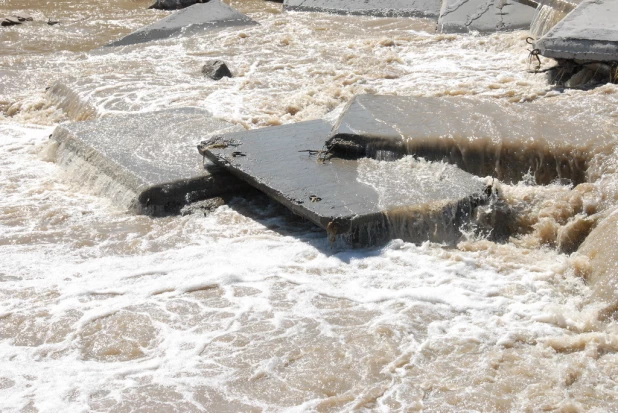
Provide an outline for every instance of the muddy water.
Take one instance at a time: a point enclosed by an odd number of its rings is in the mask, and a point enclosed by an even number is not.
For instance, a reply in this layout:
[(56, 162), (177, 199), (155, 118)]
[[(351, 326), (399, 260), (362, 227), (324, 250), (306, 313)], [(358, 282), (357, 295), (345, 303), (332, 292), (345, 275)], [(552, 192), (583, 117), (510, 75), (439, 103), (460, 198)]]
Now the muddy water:
[[(609, 84), (589, 91), (551, 89), (540, 76), (527, 73), (526, 32), (482, 36), (434, 34), (432, 21), (280, 13), (279, 4), (255, 0), (230, 2), (259, 22), (257, 26), (91, 54), (85, 53), (167, 14), (146, 9), (147, 1), (57, 2), (7, 0), (0, 3), (0, 11), (29, 10), (36, 22), (0, 30), (0, 170), (0, 410), (10, 412), (99, 411), (103, 412), (376, 411), (617, 411), (618, 325), (607, 316), (573, 263), (576, 258), (559, 252), (562, 245), (616, 206), (616, 166), (611, 155), (601, 154), (591, 159), (586, 182), (574, 189), (559, 182), (541, 187), (528, 180), (512, 185), (496, 183), (510, 209), (516, 210), (511, 240), (498, 244), (472, 232), (456, 248), (394, 241), (382, 248), (357, 251), (332, 249), (323, 232), (266, 200), (240, 198), (210, 214), (155, 219), (128, 214), (45, 159), (44, 145), (55, 124), (67, 116), (44, 92), (55, 79), (71, 85), (78, 101), (86, 101), (98, 116), (190, 105), (203, 107), (225, 119), (250, 128), (335, 115), (354, 94), (365, 93), (437, 96), (459, 95), (496, 101), (510, 109), (518, 104), (551, 102), (554, 110), (612, 125), (617, 117), (618, 87)], [(200, 77), (200, 64), (211, 57), (228, 60), (237, 77), (214, 83)], [(47, 19), (61, 22), (48, 27)]]

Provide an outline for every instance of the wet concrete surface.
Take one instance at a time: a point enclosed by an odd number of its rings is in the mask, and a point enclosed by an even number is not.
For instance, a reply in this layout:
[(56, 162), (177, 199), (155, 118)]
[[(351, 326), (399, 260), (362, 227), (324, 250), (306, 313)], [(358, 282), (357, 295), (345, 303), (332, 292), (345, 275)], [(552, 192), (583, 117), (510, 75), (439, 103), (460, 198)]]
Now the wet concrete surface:
[(284, 0), (284, 10), (294, 11), (327, 12), (341, 14), (348, 14), (367, 15), (383, 17), (437, 17), (439, 13), (442, 0), (341, 0), (337, 1), (321, 0)]
[(258, 24), (247, 16), (241, 13), (219, 0), (211, 0), (207, 3), (196, 4), (176, 12), (165, 18), (153, 24), (140, 29), (120, 39), (105, 46), (122, 46), (164, 39), (175, 36), (187, 36), (198, 32), (226, 27), (253, 25)]
[(57, 160), (64, 168), (70, 168), (71, 163), (82, 160), (102, 174), (110, 178), (116, 187), (125, 189), (134, 195), (130, 208), (142, 213), (158, 215), (173, 212), (190, 202), (220, 195), (243, 187), (242, 183), (216, 166), (204, 161), (195, 150), (195, 144), (204, 136), (217, 131), (239, 130), (230, 123), (212, 118), (208, 112), (197, 108), (181, 108), (145, 113), (140, 113), (111, 116), (96, 120), (62, 124), (57, 127), (51, 138), (59, 144)]
[[(356, 247), (382, 243), (394, 237), (416, 242), (429, 240), (439, 242), (454, 242), (460, 237), (459, 226), (469, 218), (475, 206), (486, 199), (486, 185), (479, 179), (451, 165), (422, 163), (418, 165), (410, 158), (411, 165), (402, 166), (394, 162), (383, 162), (378, 165), (371, 159), (325, 158), (320, 151), (331, 130), (331, 125), (325, 121), (317, 120), (244, 132), (225, 134), (204, 142), (199, 147), (200, 153), (282, 204), (297, 214), (326, 229), (332, 241), (341, 240)], [(395, 190), (386, 186), (394, 183), (399, 187)], [(382, 177), (386, 182), (380, 182), (375, 177)]]
[(574, 122), (571, 115), (549, 115), (550, 105), (514, 104), (506, 107), (491, 101), (454, 98), (359, 95), (350, 102), (335, 125), (327, 146), (336, 153), (377, 158), (395, 158), (405, 155), (414, 155), (433, 160), (441, 160), (456, 164), (468, 172), (481, 176), (492, 176), (508, 181), (517, 181), (527, 174), (532, 173), (537, 183), (546, 184), (558, 178), (565, 178), (579, 184), (585, 180), (587, 161), (593, 152), (603, 150), (614, 140), (607, 126), (581, 118)]
[(459, 0), (444, 0), (442, 6), (438, 23), (438, 29), (442, 32), (466, 32), (470, 31), (489, 32), (505, 30), (509, 30), (528, 29), (535, 13), (535, 8), (519, 3), (514, 0), (471, 0), (463, 2)]
[(540, 39), (536, 42), (535, 46), (543, 56), (560, 59), (573, 59), (581, 61), (618, 61), (618, 2), (614, 0), (585, 0)]

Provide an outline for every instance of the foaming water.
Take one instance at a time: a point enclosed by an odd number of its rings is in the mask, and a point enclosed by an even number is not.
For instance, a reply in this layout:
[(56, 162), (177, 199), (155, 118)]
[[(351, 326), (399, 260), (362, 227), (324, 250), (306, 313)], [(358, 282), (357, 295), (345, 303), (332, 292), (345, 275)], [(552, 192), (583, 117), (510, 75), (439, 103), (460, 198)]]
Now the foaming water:
[[(29, 24), (0, 30), (2, 44), (0, 99), (0, 382), (0, 411), (103, 411), (107, 412), (276, 411), (611, 411), (618, 396), (614, 387), (618, 330), (581, 275), (590, 264), (559, 252), (562, 234), (582, 220), (599, 219), (616, 204), (616, 166), (613, 155), (599, 154), (588, 164), (587, 181), (574, 188), (559, 181), (543, 187), (531, 183), (495, 184), (508, 208), (518, 213), (511, 224), (520, 228), (508, 242), (497, 243), (471, 233), (453, 249), (431, 243), (416, 245), (395, 240), (385, 247), (355, 251), (332, 248), (324, 232), (263, 198), (237, 199), (211, 213), (153, 219), (129, 213), (77, 183), (81, 168), (66, 171), (48, 161), (54, 153), (46, 144), (54, 125), (75, 113), (89, 117), (190, 105), (207, 108), (219, 117), (251, 128), (323, 117), (360, 92), (426, 96), (466, 95), (470, 98), (495, 99), (504, 104), (551, 101), (554, 110), (611, 124), (616, 118), (617, 85), (606, 85), (593, 90), (553, 90), (541, 78), (527, 72), (527, 55), (524, 31), (482, 36), (434, 34), (431, 21), (379, 19), (280, 12), (280, 4), (258, 1), (231, 1), (232, 5), (251, 15), (261, 25), (93, 54), (85, 53), (167, 14), (145, 9), (149, 2), (31, 2), (18, 5), (40, 20), (57, 17), (61, 25)], [(201, 62), (218, 57), (229, 62), (236, 77), (215, 82), (200, 77)], [(56, 79), (71, 87), (64, 105), (44, 92)], [(2, 10), (17, 10), (15, 3), (5, 2)]]

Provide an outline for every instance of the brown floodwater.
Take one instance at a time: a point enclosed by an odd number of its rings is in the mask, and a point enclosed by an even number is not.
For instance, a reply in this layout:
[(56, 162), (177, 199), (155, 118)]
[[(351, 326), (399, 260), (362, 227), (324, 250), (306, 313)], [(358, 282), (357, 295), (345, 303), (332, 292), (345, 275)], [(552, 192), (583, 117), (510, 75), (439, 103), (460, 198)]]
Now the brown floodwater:
[[(30, 13), (35, 21), (0, 30), (0, 412), (329, 412), (352, 411), (617, 412), (618, 346), (615, 215), (618, 196), (616, 153), (618, 86), (609, 84), (586, 90), (556, 89), (528, 70), (527, 31), (493, 34), (437, 34), (434, 21), (282, 12), (280, 3), (257, 0), (226, 1), (260, 24), (117, 49), (97, 50), (103, 45), (169, 14), (148, 9), (149, 0), (62, 1), (0, 0), (0, 15), (21, 11)], [(174, 107), (198, 106), (232, 123), (254, 128), (320, 118), (335, 119), (348, 100), (361, 93), (419, 96), (463, 96), (470, 100), (495, 103), (504, 111), (536, 113), (535, 123), (554, 117), (573, 122), (566, 141), (552, 134), (562, 151), (586, 162), (579, 181), (556, 180), (539, 186), (530, 172), (519, 170), (520, 181), (492, 181), (500, 197), (478, 221), (496, 219), (495, 211), (507, 211), (508, 238), (497, 241), (486, 231), (468, 230), (455, 248), (431, 243), (416, 245), (396, 240), (380, 248), (353, 250), (332, 248), (324, 232), (265, 199), (240, 197), (210, 213), (156, 218), (134, 215), (105, 197), (108, 181), (85, 186), (88, 164), (67, 172), (51, 161), (55, 148), (47, 146), (48, 136), (59, 122)], [(380, 186), (381, 163), (367, 160), (362, 178), (384, 192), (385, 200), (409, 158), (394, 162), (388, 186)], [(212, 57), (228, 61), (235, 77), (215, 82), (203, 78), (199, 68)], [(476, 145), (496, 146), (486, 135)], [(530, 144), (523, 138), (513, 146)]]

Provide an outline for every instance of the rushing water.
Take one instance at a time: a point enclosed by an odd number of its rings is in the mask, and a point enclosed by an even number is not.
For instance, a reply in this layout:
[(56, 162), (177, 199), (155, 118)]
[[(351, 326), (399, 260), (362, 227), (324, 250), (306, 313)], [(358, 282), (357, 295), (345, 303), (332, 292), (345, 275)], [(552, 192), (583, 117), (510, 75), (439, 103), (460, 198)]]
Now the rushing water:
[[(154, 219), (125, 212), (46, 159), (45, 144), (55, 124), (68, 118), (44, 90), (55, 80), (66, 81), (98, 116), (192, 105), (205, 108), (222, 118), (249, 128), (333, 116), (356, 93), (376, 93), (425, 96), (464, 95), (508, 105), (551, 102), (554, 110), (615, 126), (618, 86), (606, 85), (590, 90), (555, 90), (542, 77), (527, 72), (526, 31), (485, 36), (435, 34), (435, 22), (411, 19), (380, 19), (281, 12), (280, 4), (255, 0), (230, 1), (261, 25), (96, 53), (87, 52), (167, 14), (146, 9), (146, 0), (58, 1), (0, 0), (0, 14), (23, 9), (33, 15), (36, 21), (0, 30), (0, 410), (4, 412), (70, 412), (411, 411), (618, 411), (618, 326), (611, 316), (599, 317), (601, 307), (582, 278), (579, 258), (559, 252), (584, 223), (610, 211), (616, 203), (616, 164), (606, 154), (591, 160), (587, 182), (574, 189), (564, 185), (498, 184), (505, 200), (517, 214), (512, 239), (502, 244), (471, 235), (454, 248), (428, 243), (417, 245), (394, 241), (384, 247), (364, 250), (334, 250), (322, 231), (263, 198), (239, 198), (206, 216), (199, 214)], [(216, 57), (229, 62), (236, 77), (213, 83), (200, 75), (201, 62)]]

